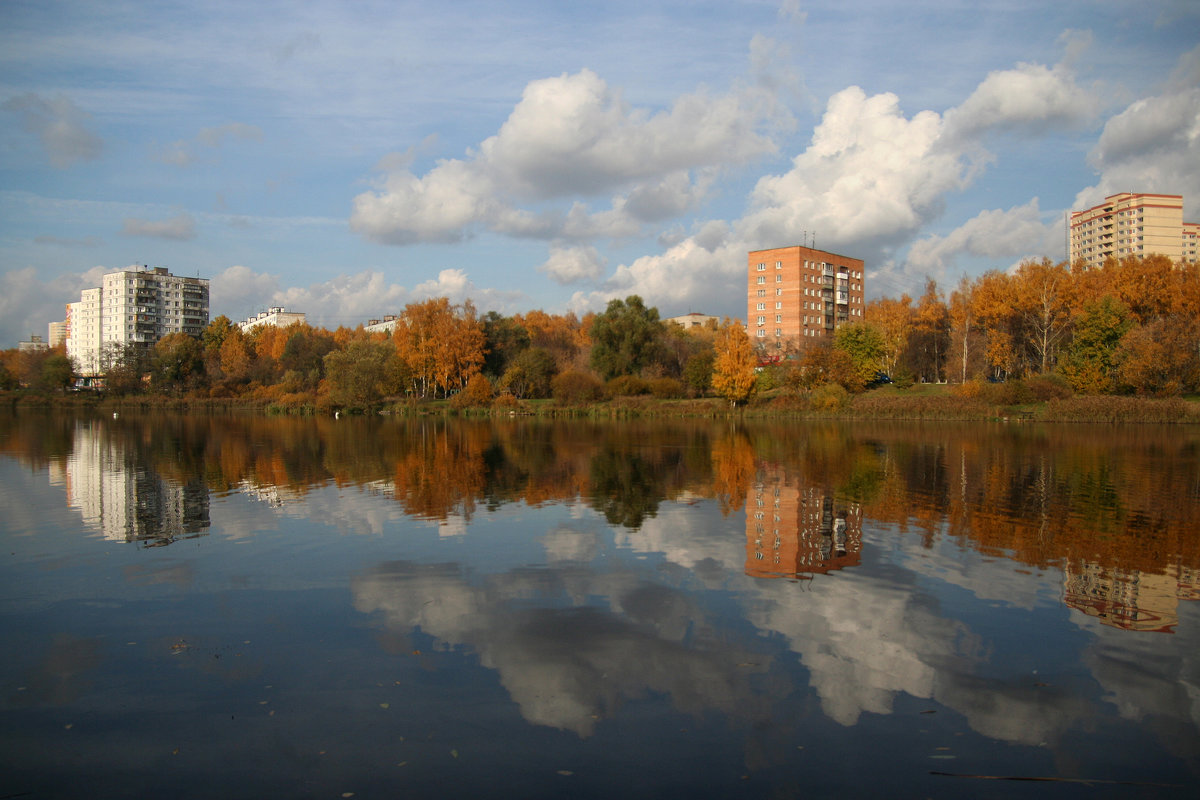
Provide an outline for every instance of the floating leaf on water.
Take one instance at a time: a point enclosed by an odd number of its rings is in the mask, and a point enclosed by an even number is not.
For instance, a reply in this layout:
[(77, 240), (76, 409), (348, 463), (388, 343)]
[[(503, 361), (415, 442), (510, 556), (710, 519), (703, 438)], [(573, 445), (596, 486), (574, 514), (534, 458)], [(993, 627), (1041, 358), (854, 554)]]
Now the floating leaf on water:
[(450, 752), (453, 758), (457, 759), (458, 757), (459, 759), (459, 754), (457, 750), (453, 748)]
[(573, 776), (574, 772), (570, 770), (564, 770), (558, 770), (556, 774), (563, 776)]
[(387, 703), (380, 703), (379, 706), (382, 709), (387, 709), (389, 708), (389, 704)]

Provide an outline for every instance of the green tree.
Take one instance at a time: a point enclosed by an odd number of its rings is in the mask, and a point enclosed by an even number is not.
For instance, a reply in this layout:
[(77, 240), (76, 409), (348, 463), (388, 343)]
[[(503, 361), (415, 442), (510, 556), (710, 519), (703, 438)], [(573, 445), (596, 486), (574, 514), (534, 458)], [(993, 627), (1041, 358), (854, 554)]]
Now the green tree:
[(157, 391), (177, 394), (199, 386), (204, 379), (204, 364), (202, 347), (198, 340), (182, 332), (167, 334), (155, 344), (150, 366), (151, 386)]
[(834, 336), (834, 349), (847, 355), (851, 364), (851, 372), (840, 381), (848, 391), (861, 391), (880, 369), (880, 364), (885, 352), (884, 337), (876, 327), (868, 323), (856, 323), (838, 328)]
[(754, 393), (756, 385), (756, 376), (755, 371), (757, 360), (753, 345), (742, 326), (734, 322), (727, 321), (723, 327), (717, 343), (713, 365), (712, 386), (715, 391), (730, 402), (731, 407), (747, 402)]
[(63, 353), (53, 351), (42, 363), (36, 386), (45, 391), (56, 391), (63, 392), (73, 384), (75, 379), (74, 366), (70, 358)]
[(544, 398), (550, 395), (552, 381), (557, 372), (556, 360), (543, 348), (528, 348), (515, 356), (500, 381), (500, 388), (511, 393), (518, 398)]
[(506, 317), (495, 311), (490, 311), (481, 319), (481, 326), (484, 334), (485, 352), (482, 370), (487, 376), (498, 377), (504, 375), (512, 360), (520, 353), (528, 348), (531, 343), (529, 332), (514, 317)]
[(589, 332), (593, 343), (589, 364), (606, 380), (621, 375), (636, 375), (650, 365), (662, 361), (660, 338), (663, 334), (663, 327), (656, 308), (647, 308), (639, 296), (630, 294), (624, 301), (617, 299), (610, 301), (605, 311), (594, 318)]
[(344, 349), (331, 351), (324, 357), (324, 367), (330, 402), (334, 405), (351, 408), (365, 408), (397, 390), (398, 373), (397, 366), (398, 359), (394, 346), (389, 343), (369, 340), (358, 340), (350, 343)]
[(684, 380), (688, 387), (701, 395), (707, 392), (711, 387), (714, 368), (715, 352), (710, 346), (690, 356), (684, 366), (683, 374)]
[(1060, 361), (1059, 370), (1076, 392), (1098, 394), (1111, 392), (1114, 388), (1117, 369), (1117, 353), (1121, 340), (1133, 323), (1129, 309), (1118, 300), (1109, 295), (1097, 301), (1086, 304), (1083, 315), (1076, 320), (1073, 338)]

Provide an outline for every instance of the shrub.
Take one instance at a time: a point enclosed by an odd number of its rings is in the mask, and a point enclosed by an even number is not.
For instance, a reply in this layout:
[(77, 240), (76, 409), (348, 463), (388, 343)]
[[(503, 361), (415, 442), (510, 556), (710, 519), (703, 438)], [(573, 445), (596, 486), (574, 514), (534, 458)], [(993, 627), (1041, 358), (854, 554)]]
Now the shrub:
[(456, 409), (486, 407), (491, 404), (493, 397), (493, 391), (490, 381), (480, 373), (476, 373), (468, 381), (466, 386), (459, 392), (451, 398), (451, 406)]
[(841, 385), (837, 383), (827, 383), (813, 390), (809, 397), (810, 406), (815, 410), (822, 411), (835, 411), (844, 408), (848, 402), (850, 396), (848, 391)]
[(492, 408), (496, 410), (507, 411), (518, 411), (522, 410), (526, 407), (523, 402), (511, 394), (506, 393), (497, 395), (492, 402)]
[(977, 379), (971, 379), (950, 388), (950, 394), (955, 397), (972, 400), (983, 398), (987, 384)]
[(1055, 374), (1045, 374), (1028, 378), (1025, 382), (1036, 401), (1042, 402), (1054, 399), (1064, 399), (1073, 396), (1074, 392), (1065, 377)]
[(553, 398), (561, 404), (584, 404), (598, 400), (603, 396), (604, 387), (597, 378), (588, 373), (576, 371), (569, 371), (558, 374), (552, 381), (551, 389)]
[(661, 399), (671, 399), (683, 397), (684, 392), (684, 388), (682, 383), (674, 378), (663, 377), (653, 379), (648, 382), (648, 387), (651, 394), (655, 397)]
[(650, 388), (647, 382), (638, 377), (630, 375), (622, 375), (610, 379), (605, 386), (605, 393), (610, 397), (635, 396), (650, 393)]

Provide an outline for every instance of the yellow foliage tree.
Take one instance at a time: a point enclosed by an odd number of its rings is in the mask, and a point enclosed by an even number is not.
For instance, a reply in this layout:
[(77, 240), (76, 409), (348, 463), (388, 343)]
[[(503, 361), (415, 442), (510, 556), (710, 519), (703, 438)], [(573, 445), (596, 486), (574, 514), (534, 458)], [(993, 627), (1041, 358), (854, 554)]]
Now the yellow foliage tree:
[(729, 400), (732, 407), (749, 400), (755, 389), (755, 371), (757, 361), (751, 341), (740, 324), (726, 320), (723, 324), (719, 334), (714, 365), (712, 385), (717, 393)]

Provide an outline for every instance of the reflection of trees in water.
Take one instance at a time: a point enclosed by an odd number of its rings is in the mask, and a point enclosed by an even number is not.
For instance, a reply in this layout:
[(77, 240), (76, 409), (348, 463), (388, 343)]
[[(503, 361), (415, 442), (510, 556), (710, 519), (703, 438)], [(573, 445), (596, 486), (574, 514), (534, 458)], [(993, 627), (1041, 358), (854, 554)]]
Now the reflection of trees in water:
[[(123, 412), (119, 419), (96, 417), (89, 423), (98, 434), (123, 444), (143, 467), (177, 484), (225, 494), (240, 487), (285, 489), (291, 498), (330, 482), (348, 486), (389, 486), (405, 511), (432, 519), (472, 513), (477, 502), (494, 509), (507, 503), (587, 502), (614, 523), (636, 528), (664, 502), (685, 496), (716, 499), (725, 513), (740, 511), (759, 464), (768, 463), (786, 480), (820, 488), (841, 504), (861, 504), (865, 518), (919, 532), (929, 541), (944, 530), (988, 553), (1005, 554), (1030, 565), (1047, 566), (1071, 560), (1157, 572), (1176, 559), (1189, 568), (1200, 568), (1200, 543), (1192, 532), (1200, 528), (1200, 433), (1191, 428), (956, 424), (663, 421), (556, 421), (517, 418), (493, 421), (365, 418), (345, 419)], [(21, 413), (0, 415), (0, 448), (35, 466), (64, 461), (72, 452), (74, 419), (66, 415)]]

